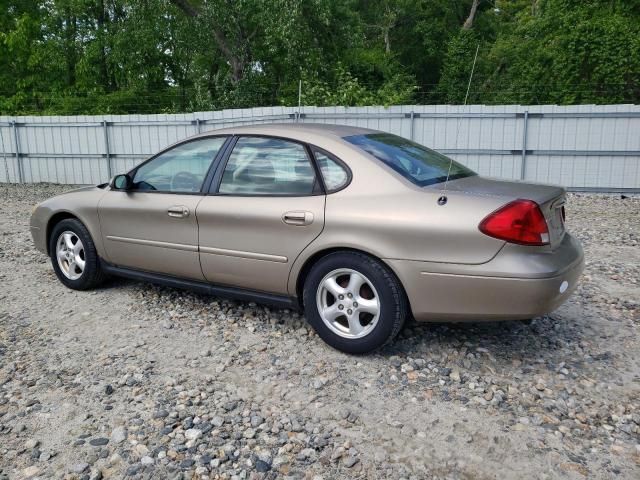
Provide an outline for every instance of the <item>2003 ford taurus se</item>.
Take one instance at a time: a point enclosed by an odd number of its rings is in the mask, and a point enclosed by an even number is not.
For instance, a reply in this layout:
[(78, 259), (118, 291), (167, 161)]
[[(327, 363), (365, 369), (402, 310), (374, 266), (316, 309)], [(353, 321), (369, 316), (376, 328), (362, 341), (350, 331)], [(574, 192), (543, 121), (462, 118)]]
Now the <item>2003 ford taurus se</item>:
[(304, 309), (306, 318), (324, 340), (337, 349), (354, 353), (369, 352), (392, 340), (409, 314), (419, 321), (526, 319), (555, 310), (573, 292), (584, 264), (581, 245), (564, 230), (565, 191), (558, 187), (489, 180), (436, 152), (398, 136), (371, 130), (344, 126), (298, 124), (239, 127), (205, 133), (173, 145), (108, 184), (79, 189), (41, 202), (32, 213), (31, 230), (37, 248), (50, 256), (59, 281), (74, 289), (94, 288), (108, 273), (240, 299)]

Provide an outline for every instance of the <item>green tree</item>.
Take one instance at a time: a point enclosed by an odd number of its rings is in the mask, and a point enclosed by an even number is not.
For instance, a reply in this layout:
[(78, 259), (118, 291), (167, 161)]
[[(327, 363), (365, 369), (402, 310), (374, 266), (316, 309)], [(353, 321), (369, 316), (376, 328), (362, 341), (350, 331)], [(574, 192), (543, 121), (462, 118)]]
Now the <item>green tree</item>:
[(469, 99), (470, 103), (600, 103), (640, 101), (640, 0), (305, 0), (0, 0), (0, 112), (11, 114), (49, 114), (173, 112), (270, 105), (295, 105), (298, 100), (298, 81), (303, 80), (303, 103), (351, 105), (414, 103), (462, 103), (477, 45), (481, 46)]
[(494, 66), (494, 72), (488, 80), (486, 96), (492, 94), (494, 102), (544, 103), (572, 104), (577, 103), (610, 103), (638, 101), (640, 92), (640, 18), (638, 14), (639, 1), (577, 0), (540, 0), (534, 3), (534, 8), (525, 8), (516, 17), (515, 27), (498, 36), (487, 55)]

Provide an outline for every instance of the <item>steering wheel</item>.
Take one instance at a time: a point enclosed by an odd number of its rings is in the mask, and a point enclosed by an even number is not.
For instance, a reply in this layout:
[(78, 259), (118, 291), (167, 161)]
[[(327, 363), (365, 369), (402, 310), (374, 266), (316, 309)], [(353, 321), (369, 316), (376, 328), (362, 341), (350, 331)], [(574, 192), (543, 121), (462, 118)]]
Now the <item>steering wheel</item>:
[(173, 175), (172, 179), (171, 177), (170, 187), (172, 191), (195, 191), (198, 187), (199, 182), (199, 178), (194, 174), (190, 172), (186, 171), (180, 171)]

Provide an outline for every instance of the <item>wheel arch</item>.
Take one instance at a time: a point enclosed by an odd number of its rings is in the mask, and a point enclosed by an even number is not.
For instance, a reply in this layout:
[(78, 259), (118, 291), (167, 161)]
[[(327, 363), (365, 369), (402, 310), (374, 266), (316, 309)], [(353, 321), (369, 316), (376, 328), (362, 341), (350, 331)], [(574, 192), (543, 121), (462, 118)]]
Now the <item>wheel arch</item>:
[(54, 228), (57, 224), (64, 220), (69, 219), (74, 219), (79, 221), (84, 224), (80, 218), (68, 211), (59, 211), (52, 215), (47, 222), (46, 229), (46, 244), (47, 254), (51, 254), (50, 249), (51, 235)]
[(302, 289), (303, 291), (305, 281), (312, 267), (320, 260), (331, 253), (340, 252), (352, 252), (366, 255), (378, 261), (388, 269), (395, 277), (402, 290), (402, 293), (409, 302), (404, 286), (400, 278), (394, 268), (378, 256), (368, 251), (353, 247), (343, 246), (333, 246), (324, 248), (315, 252), (305, 259), (301, 267), (297, 270), (297, 274), (293, 280), (295, 288), (294, 293), (300, 308), (304, 308)]

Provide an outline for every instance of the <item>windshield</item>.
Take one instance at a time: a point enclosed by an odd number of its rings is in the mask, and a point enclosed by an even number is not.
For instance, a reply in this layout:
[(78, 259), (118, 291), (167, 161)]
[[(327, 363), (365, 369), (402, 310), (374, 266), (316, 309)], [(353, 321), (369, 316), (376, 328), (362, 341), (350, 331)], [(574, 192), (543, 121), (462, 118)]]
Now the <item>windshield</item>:
[(360, 148), (380, 160), (403, 176), (419, 186), (424, 186), (445, 181), (450, 167), (450, 180), (476, 175), (473, 171), (441, 154), (416, 143), (398, 136), (386, 133), (371, 134), (343, 137), (346, 141)]

